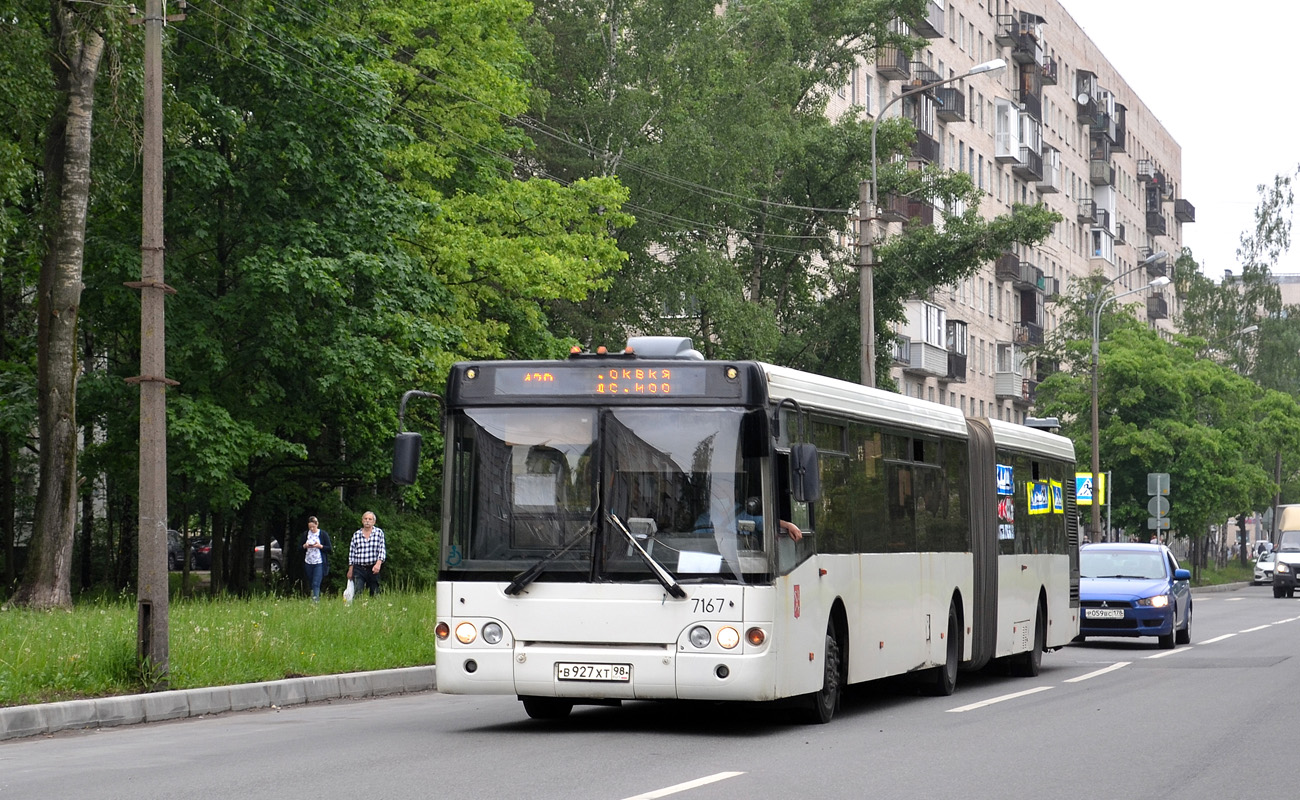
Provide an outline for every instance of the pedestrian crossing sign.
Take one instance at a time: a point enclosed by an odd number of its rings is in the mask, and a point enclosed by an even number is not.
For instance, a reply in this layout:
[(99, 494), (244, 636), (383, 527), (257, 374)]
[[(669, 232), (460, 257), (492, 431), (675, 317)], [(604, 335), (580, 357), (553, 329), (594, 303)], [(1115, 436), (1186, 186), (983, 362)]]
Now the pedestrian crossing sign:
[[(1092, 473), (1076, 472), (1076, 505), (1092, 505), (1094, 493), (1093, 488)], [(1106, 503), (1106, 474), (1102, 473), (1098, 475), (1101, 502)]]

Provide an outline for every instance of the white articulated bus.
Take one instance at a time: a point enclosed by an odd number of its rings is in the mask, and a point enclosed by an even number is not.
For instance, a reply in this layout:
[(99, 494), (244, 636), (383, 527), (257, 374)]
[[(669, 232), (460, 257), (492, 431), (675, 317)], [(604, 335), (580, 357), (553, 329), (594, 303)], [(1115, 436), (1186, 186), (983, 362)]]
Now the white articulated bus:
[[(1037, 675), (1043, 652), (1067, 644), (1078, 632), (1078, 539), (1074, 503), (1074, 451), (1070, 440), (1041, 430), (965, 415), (957, 409), (769, 364), (703, 360), (686, 339), (644, 336), (618, 354), (576, 353), (567, 361), (461, 363), (452, 368), (445, 399), (444, 507), (435, 645), (440, 692), (517, 695), (532, 718), (563, 718), (575, 704), (610, 704), (624, 699), (764, 701), (797, 697), (812, 721), (830, 721), (845, 685), (913, 672), (935, 694), (951, 694), (960, 671), (1002, 660), (1016, 674)], [(418, 434), (400, 433), (393, 478), (411, 482), (420, 450)]]

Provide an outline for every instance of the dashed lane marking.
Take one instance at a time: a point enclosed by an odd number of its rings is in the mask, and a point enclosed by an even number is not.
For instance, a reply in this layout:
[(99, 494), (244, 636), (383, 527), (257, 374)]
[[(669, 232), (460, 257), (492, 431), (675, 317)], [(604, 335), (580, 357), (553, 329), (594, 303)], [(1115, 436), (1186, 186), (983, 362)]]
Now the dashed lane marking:
[(1118, 662), (1109, 666), (1084, 675), (1065, 680), (1064, 683), (1075, 683), (1080, 682), (1103, 675), (1129, 665), (1132, 662)]
[(1194, 649), (1190, 646), (1188, 647), (1160, 652), (1150, 656), (1144, 657), (1147, 659), (1156, 659), (1165, 657)]
[(653, 800), (713, 783), (745, 774), (744, 772), (721, 772), (713, 775), (707, 776), (660, 789), (626, 798), (626, 800)]
[(1204, 645), (1214, 643), (1233, 637), (1237, 635), (1236, 633), (1229, 633), (1217, 637), (1200, 642), (1200, 644)]
[(958, 713), (982, 708), (1002, 702), (1027, 696), (1052, 689), (1052, 686), (1042, 686), (1031, 689), (1015, 693), (993, 698), (987, 700), (953, 709), (948, 709), (946, 713)]

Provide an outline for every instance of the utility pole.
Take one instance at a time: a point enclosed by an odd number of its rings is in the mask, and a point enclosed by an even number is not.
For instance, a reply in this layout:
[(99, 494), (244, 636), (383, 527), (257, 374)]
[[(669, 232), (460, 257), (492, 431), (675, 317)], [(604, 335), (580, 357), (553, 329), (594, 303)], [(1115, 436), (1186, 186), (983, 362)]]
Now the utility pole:
[(875, 387), (874, 284), (874, 246), (876, 219), (876, 210), (871, 182), (865, 180), (860, 182), (859, 239), (860, 298), (860, 382), (867, 387)]
[(144, 18), (130, 21), (145, 24), (142, 168), (142, 280), (126, 284), (141, 291), (141, 374), (127, 381), (140, 384), (138, 600), (137, 658), (149, 689), (166, 688), (169, 670), (168, 585), (167, 552), (167, 482), (165, 385), (178, 385), (165, 377), (165, 295), (176, 291), (164, 283), (163, 184), (162, 30), (166, 22), (184, 19), (183, 13), (167, 17), (163, 0), (146, 0)]

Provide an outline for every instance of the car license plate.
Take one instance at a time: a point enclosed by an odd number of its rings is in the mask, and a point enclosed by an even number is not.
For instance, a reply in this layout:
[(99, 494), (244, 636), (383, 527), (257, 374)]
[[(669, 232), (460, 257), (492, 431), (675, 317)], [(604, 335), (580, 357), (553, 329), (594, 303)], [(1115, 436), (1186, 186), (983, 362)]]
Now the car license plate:
[(630, 664), (613, 664), (558, 662), (556, 666), (556, 676), (557, 680), (626, 682), (630, 681), (631, 673)]
[(1115, 609), (1091, 608), (1085, 610), (1085, 617), (1092, 619), (1123, 619), (1125, 614), (1124, 609)]

